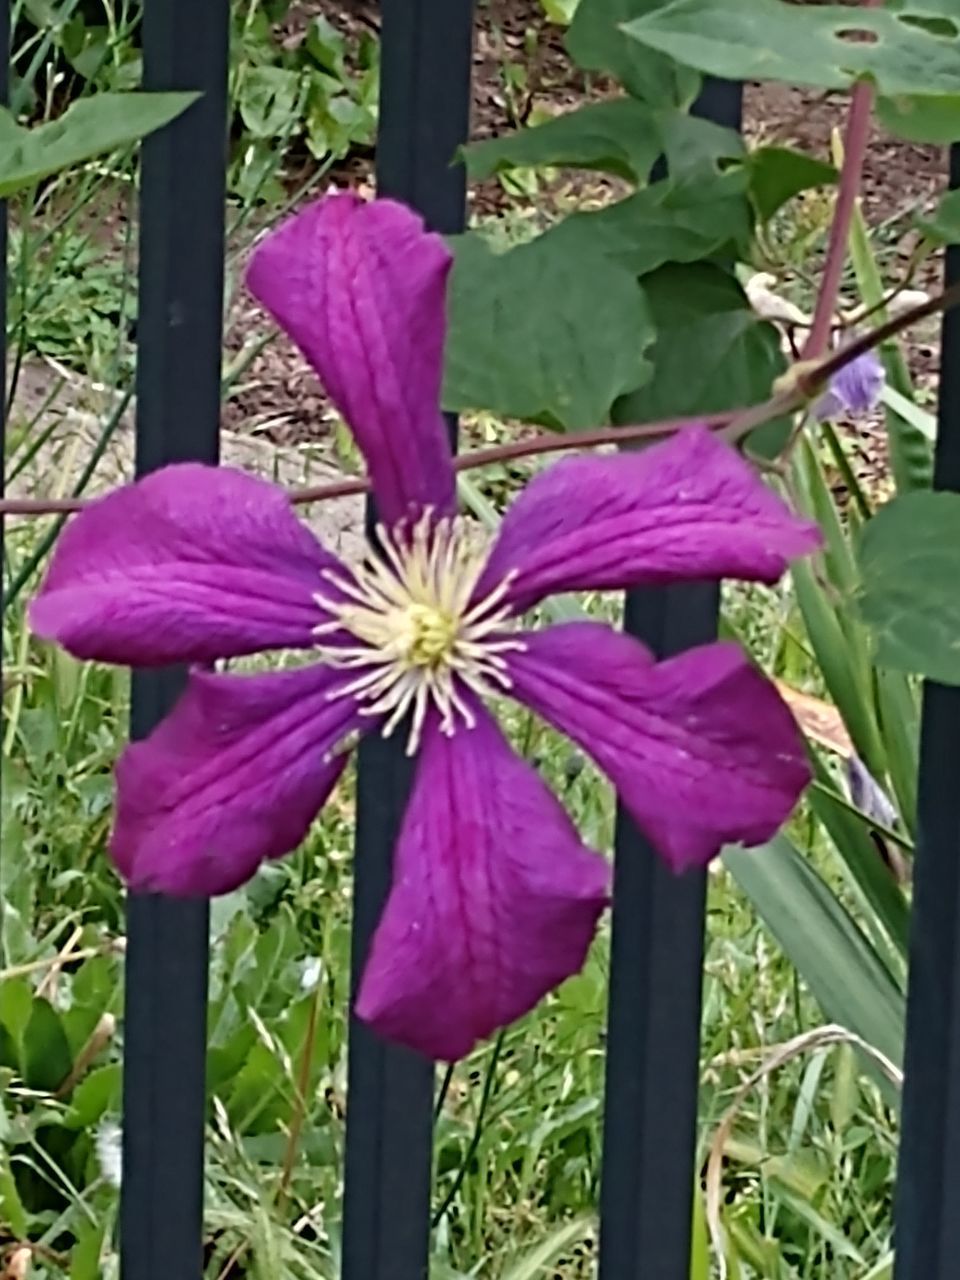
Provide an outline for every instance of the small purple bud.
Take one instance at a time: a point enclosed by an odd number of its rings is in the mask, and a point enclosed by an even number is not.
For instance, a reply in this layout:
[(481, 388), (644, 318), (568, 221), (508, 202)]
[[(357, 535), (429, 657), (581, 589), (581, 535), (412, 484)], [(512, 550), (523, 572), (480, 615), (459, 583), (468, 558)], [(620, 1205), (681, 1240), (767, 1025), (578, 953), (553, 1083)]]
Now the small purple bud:
[(857, 417), (865, 415), (878, 405), (885, 383), (885, 372), (882, 363), (874, 351), (870, 350), (861, 355), (837, 372), (831, 380), (828, 389), (814, 405), (814, 414), (820, 420), (831, 419), (842, 416)]

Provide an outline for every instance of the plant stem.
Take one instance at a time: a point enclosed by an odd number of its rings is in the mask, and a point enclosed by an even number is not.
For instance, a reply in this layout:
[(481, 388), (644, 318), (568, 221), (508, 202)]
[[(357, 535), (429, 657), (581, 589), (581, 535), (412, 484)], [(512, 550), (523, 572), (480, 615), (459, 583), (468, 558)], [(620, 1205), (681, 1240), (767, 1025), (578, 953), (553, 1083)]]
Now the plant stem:
[(318, 981), (314, 989), (309, 1009), (304, 1044), (302, 1049), (296, 1086), (296, 1092), (277, 1195), (277, 1207), (281, 1208), (286, 1200), (305, 1119), (308, 1102), (307, 1098), (312, 1070), (320, 999), (321, 985)]
[[(630, 426), (618, 426), (565, 434), (550, 432), (519, 441), (469, 452), (454, 459), (454, 470), (463, 471), (518, 458), (666, 438), (693, 424), (720, 431), (727, 440), (739, 440), (756, 427), (801, 407), (819, 394), (832, 376), (858, 357), (923, 319), (960, 304), (960, 284), (954, 284), (938, 295), (863, 334), (822, 359), (810, 359), (793, 366), (793, 382), (763, 402), (745, 409)], [(28, 516), (69, 515), (82, 510), (96, 500), (73, 497), (61, 499), (8, 498), (0, 501), (0, 515)], [(366, 493), (370, 487), (368, 479), (358, 478), (289, 491), (292, 504), (304, 504)], [(45, 541), (42, 553), (33, 556), (35, 562), (49, 549)]]
[[(829, 349), (833, 320), (837, 307), (846, 257), (851, 222), (861, 186), (866, 152), (869, 139), (874, 96), (873, 86), (869, 81), (861, 80), (853, 88), (844, 141), (844, 158), (837, 201), (830, 233), (826, 260), (816, 301), (813, 322), (803, 353), (804, 359), (817, 359)], [(879, 7), (883, 0), (861, 0), (865, 8)]]

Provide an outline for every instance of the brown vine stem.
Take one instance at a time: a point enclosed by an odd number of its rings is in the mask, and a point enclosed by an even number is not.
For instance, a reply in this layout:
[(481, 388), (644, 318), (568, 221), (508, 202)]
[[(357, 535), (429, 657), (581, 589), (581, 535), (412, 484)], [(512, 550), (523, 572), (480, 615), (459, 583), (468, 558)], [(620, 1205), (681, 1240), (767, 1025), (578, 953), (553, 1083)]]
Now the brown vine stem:
[[(721, 432), (728, 440), (738, 440), (758, 426), (804, 406), (820, 394), (832, 376), (854, 359), (923, 319), (960, 304), (960, 283), (860, 336), (824, 358), (799, 362), (787, 374), (782, 387), (766, 401), (751, 407), (714, 414), (635, 425), (607, 427), (589, 431), (564, 434), (550, 432), (506, 444), (468, 452), (454, 459), (455, 470), (462, 471), (523, 457), (667, 438), (688, 425), (698, 424)], [(76, 497), (62, 499), (32, 498), (0, 499), (0, 516), (40, 516), (77, 513), (96, 500)], [(290, 491), (291, 502), (303, 504), (366, 493), (370, 484), (364, 477)]]
[[(838, 304), (852, 218), (860, 192), (874, 101), (874, 91), (871, 82), (861, 80), (853, 88), (844, 141), (844, 157), (836, 206), (830, 232), (827, 254), (810, 332), (802, 354), (804, 359), (811, 360), (819, 358), (829, 349), (834, 315)], [(878, 8), (883, 0), (862, 0), (863, 8)]]

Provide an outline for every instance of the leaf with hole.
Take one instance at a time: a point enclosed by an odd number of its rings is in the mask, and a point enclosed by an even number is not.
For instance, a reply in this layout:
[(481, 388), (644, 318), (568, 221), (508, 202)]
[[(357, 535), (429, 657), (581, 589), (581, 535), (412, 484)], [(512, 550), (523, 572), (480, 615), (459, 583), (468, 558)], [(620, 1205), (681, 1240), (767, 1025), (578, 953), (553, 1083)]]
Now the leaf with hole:
[(954, 17), (931, 17), (930, 0), (903, 3), (894, 11), (888, 8), (858, 9), (855, 13), (838, 5), (798, 5), (779, 0), (675, 0), (627, 23), (623, 30), (646, 48), (667, 55), (702, 72), (734, 80), (773, 80), (827, 89), (846, 89), (859, 78), (869, 76), (882, 94), (887, 96), (957, 94), (960, 86), (960, 26)]
[(655, 336), (644, 293), (629, 269), (609, 260), (585, 237), (573, 253), (547, 235), (498, 256), (475, 234), (456, 238), (443, 402), (448, 410), (482, 409), (559, 429), (579, 430), (605, 423), (615, 399), (641, 385), (651, 373), (644, 354)]
[(199, 97), (194, 92), (174, 93), (99, 93), (76, 102), (58, 119), (30, 128), (21, 127), (7, 110), (0, 108), (0, 197), (6, 197), (38, 182), (44, 178), (101, 154), (136, 142), (180, 116)]
[(860, 610), (876, 641), (878, 665), (919, 674), (948, 685), (960, 684), (960, 500), (959, 494), (942, 492), (904, 494), (885, 505), (865, 527), (859, 541), (858, 556), (861, 579), (856, 595)]

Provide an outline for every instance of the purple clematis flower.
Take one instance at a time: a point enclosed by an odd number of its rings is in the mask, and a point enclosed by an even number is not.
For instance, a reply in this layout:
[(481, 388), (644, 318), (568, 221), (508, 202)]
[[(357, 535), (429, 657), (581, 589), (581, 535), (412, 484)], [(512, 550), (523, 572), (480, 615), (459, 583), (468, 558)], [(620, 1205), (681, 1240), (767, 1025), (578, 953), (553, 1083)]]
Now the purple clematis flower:
[[(350, 569), (314, 539), (278, 488), (239, 472), (190, 464), (167, 467), (96, 502), (68, 526), (32, 610), (33, 627), (80, 657), (145, 667), (176, 662), (196, 663), (178, 706), (148, 739), (129, 746), (119, 763), (112, 855), (130, 888), (179, 895), (223, 894), (299, 844), (345, 767), (345, 742), (359, 732), (405, 731), (420, 760), (396, 851), (394, 881), (361, 983), (356, 1012), (384, 1034), (438, 1059), (457, 1059), (496, 1028), (518, 1017), (582, 964), (609, 895), (609, 865), (582, 844), (568, 816), (532, 767), (513, 753), (486, 704), (504, 695), (519, 700), (578, 743), (611, 778), (632, 815), (673, 869), (703, 865), (727, 842), (762, 843), (783, 823), (810, 776), (793, 716), (773, 688), (732, 644), (711, 644), (658, 664), (638, 641), (591, 621), (520, 631), (519, 616), (552, 593), (733, 576), (771, 582), (819, 540), (814, 526), (793, 517), (735, 452), (698, 428), (641, 453), (567, 459), (536, 477), (509, 510), (489, 551), (476, 547), (471, 526), (457, 518), (451, 453), (439, 408), (448, 250), (402, 205), (329, 196), (294, 217), (264, 242), (250, 265), (249, 286), (308, 356), (366, 458), (382, 523), (366, 562)], [(317, 661), (271, 674), (218, 675), (203, 664), (270, 649), (302, 650)]]
[(842, 417), (861, 417), (873, 410), (878, 404), (885, 385), (885, 368), (874, 350), (869, 350), (852, 361), (841, 369), (832, 377), (828, 388), (814, 405), (814, 415), (821, 421)]

